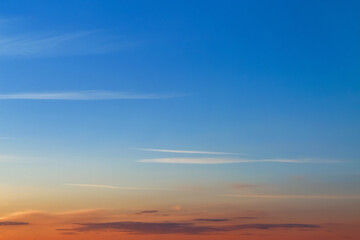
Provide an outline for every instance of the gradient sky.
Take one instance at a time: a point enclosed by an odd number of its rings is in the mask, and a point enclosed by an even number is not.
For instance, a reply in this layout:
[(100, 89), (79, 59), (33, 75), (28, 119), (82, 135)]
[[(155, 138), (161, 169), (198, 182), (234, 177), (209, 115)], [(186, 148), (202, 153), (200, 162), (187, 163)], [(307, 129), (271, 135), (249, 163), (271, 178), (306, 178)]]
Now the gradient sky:
[(360, 1), (279, 1), (232, 1), (170, 1), (160, 0), (102, 1), (98, 0), (76, 1), (5, 0), (0, 3), (0, 239), (14, 240), (19, 239), (157, 239), (302, 239), (358, 239), (360, 235), (360, 147)]

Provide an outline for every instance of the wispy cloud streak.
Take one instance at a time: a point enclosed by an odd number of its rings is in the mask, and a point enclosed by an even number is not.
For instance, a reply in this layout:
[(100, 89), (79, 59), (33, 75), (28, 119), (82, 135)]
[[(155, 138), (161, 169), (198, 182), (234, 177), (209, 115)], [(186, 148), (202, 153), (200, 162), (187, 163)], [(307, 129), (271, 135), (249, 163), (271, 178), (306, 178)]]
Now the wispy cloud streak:
[(122, 187), (107, 185), (90, 184), (65, 184), (66, 186), (81, 187), (95, 188), (112, 189), (130, 190), (141, 190), (138, 188), (126, 187)]
[(0, 100), (118, 100), (125, 99), (123, 100), (130, 99), (155, 99), (170, 98), (177, 97), (177, 95), (172, 95), (150, 94), (143, 94), (122, 92), (100, 91), (77, 91), (73, 92), (56, 92), (34, 93), (18, 93), (4, 94), (0, 94)]
[(162, 163), (183, 164), (221, 164), (242, 163), (307, 163), (316, 162), (320, 163), (333, 162), (331, 161), (316, 161), (308, 160), (286, 159), (262, 159), (258, 160), (246, 159), (224, 158), (156, 158), (154, 159), (146, 159), (138, 160), (138, 162), (157, 163)]
[(0, 155), (0, 162), (4, 162), (13, 161), (17, 159), (15, 156)]
[(27, 225), (30, 223), (26, 222), (13, 222), (7, 221), (9, 222), (0, 222), (0, 226), (18, 226)]
[(157, 210), (146, 210), (144, 211), (142, 211), (135, 214), (139, 215), (144, 214), (151, 214), (160, 212)]
[(230, 220), (228, 219), (216, 219), (210, 218), (212, 219), (208, 218), (199, 218), (197, 219), (193, 219), (193, 221), (208, 222), (222, 222)]
[(0, 24), (2, 24), (6, 22), (10, 21), (10, 19), (2, 18), (0, 18)]
[(220, 155), (240, 155), (237, 153), (219, 152), (203, 151), (199, 151), (181, 150), (176, 150), (158, 149), (154, 149), (142, 148), (137, 149), (143, 151), (159, 152), (172, 153), (189, 154), (203, 154)]
[(80, 31), (68, 33), (55, 33), (33, 34), (34, 33), (27, 34), (21, 33), (9, 35), (2, 34), (0, 37), (0, 56), (32, 57), (51, 56), (68, 56), (73, 55), (96, 54), (116, 51), (128, 48), (143, 42), (138, 40), (134, 41), (120, 39), (106, 35), (105, 31), (95, 30), (89, 30), (87, 31)]
[(34, 35), (26, 36), (20, 36), (4, 37), (0, 38), (0, 56), (20, 56), (37, 55), (51, 52), (62, 46), (67, 43), (72, 41), (83, 37), (93, 32), (87, 31), (83, 32), (72, 33), (64, 34), (53, 35), (51, 36), (47, 35), (39, 36)]
[(332, 199), (336, 200), (347, 199), (360, 199), (360, 195), (272, 195), (252, 194), (225, 194), (227, 195), (222, 195), (224, 196), (242, 198), (254, 198), (273, 199), (327, 199), (331, 200)]
[(70, 229), (56, 229), (59, 231), (74, 231), (78, 232), (97, 231), (111, 231), (109, 230), (140, 234), (206, 234), (212, 232), (224, 232), (241, 230), (252, 229), (260, 229), (264, 230), (281, 228), (288, 229), (313, 229), (320, 228), (320, 225), (306, 224), (294, 224), (290, 223), (284, 224), (248, 224), (224, 226), (212, 226), (196, 225), (192, 223), (182, 222), (108, 222), (104, 223), (77, 223), (78, 228)]
[(0, 141), (5, 140), (12, 140), (12, 138), (2, 137), (0, 137)]
[(110, 189), (127, 190), (152, 191), (170, 191), (169, 189), (153, 188), (146, 188), (128, 187), (124, 187), (108, 185), (94, 184), (63, 184), (66, 186), (78, 187), (91, 188), (97, 188)]

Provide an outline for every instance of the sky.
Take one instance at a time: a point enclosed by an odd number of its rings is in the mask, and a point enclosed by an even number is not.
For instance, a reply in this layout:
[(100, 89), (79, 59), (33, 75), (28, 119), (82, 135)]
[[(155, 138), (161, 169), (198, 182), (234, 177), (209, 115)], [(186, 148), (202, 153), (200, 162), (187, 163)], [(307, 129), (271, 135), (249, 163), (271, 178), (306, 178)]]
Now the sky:
[(359, 239), (360, 235), (360, 107), (360, 2), (353, 0), (286, 1), (282, 0), (235, 1), (201, 0), (196, 1), (134, 0), (130, 1), (70, 0), (2, 0), (0, 7), (0, 239), (15, 240), (67, 239), (71, 240), (130, 239), (228, 240), (240, 239), (259, 240), (312, 239), (316, 240)]

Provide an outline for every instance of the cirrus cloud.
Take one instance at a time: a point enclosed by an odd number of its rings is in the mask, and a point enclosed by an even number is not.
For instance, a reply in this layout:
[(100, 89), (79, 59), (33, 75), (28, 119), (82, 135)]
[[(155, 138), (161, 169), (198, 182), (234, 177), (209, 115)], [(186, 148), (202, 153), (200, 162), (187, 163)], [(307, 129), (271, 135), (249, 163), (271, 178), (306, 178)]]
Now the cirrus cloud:
[(314, 160), (292, 159), (257, 159), (259, 160), (249, 159), (227, 158), (156, 158), (154, 159), (146, 159), (138, 160), (138, 162), (157, 163), (161, 163), (184, 164), (220, 164), (243, 163), (324, 163), (337, 162), (335, 161), (318, 161)]
[(82, 101), (89, 100), (119, 100), (123, 99), (124, 100), (129, 99), (127, 100), (134, 99), (156, 99), (171, 98), (178, 97), (178, 95), (170, 94), (152, 94), (130, 93), (126, 92), (106, 91), (73, 91), (69, 92), (43, 92), (21, 93), (14, 93), (0, 94), (0, 100), (84, 100)]
[(137, 149), (143, 151), (158, 152), (171, 153), (188, 154), (193, 154), (216, 155), (239, 155), (239, 153), (234, 153), (222, 152), (204, 151), (185, 150), (177, 150), (159, 149), (154, 149), (142, 148)]
[(27, 225), (30, 223), (26, 222), (17, 222), (8, 221), (4, 222), (0, 222), (0, 226), (18, 226)]
[(194, 223), (186, 222), (117, 222), (106, 222), (104, 223), (76, 223), (79, 227), (71, 229), (56, 229), (59, 231), (79, 232), (96, 231), (118, 231), (130, 233), (135, 234), (206, 234), (212, 232), (222, 232), (242, 230), (251, 229), (260, 229), (265, 230), (277, 228), (294, 229), (313, 229), (320, 228), (320, 225), (310, 224), (294, 224), (290, 223), (284, 224), (265, 224), (261, 223), (253, 224), (229, 225), (225, 226), (215, 226), (195, 225)]
[(227, 194), (222, 196), (245, 198), (254, 198), (273, 199), (330, 199), (336, 200), (355, 199), (360, 199), (360, 195), (273, 195), (255, 194)]
[(126, 187), (122, 187), (107, 185), (91, 184), (64, 184), (68, 186), (81, 187), (98, 188), (110, 189), (114, 189), (129, 190), (139, 190), (139, 188)]

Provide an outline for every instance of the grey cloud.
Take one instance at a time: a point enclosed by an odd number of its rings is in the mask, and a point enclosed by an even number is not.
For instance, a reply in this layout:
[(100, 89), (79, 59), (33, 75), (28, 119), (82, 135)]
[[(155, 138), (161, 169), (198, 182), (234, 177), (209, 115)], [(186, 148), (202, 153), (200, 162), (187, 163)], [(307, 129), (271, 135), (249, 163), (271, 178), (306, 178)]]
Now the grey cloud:
[(108, 222), (104, 223), (76, 223), (79, 227), (72, 229), (57, 229), (63, 231), (77, 232), (98, 231), (110, 230), (126, 232), (134, 234), (204, 234), (212, 232), (221, 232), (241, 230), (248, 229), (264, 229), (264, 230), (276, 228), (298, 229), (315, 229), (320, 227), (319, 225), (307, 224), (244, 224), (240, 225), (220, 226), (200, 226), (193, 223), (173, 222)]
[(145, 210), (147, 211), (143, 211), (136, 213), (139, 214), (148, 214), (157, 213), (160, 211), (156, 210)]
[(204, 221), (207, 222), (205, 221), (212, 222), (221, 222), (230, 220), (228, 219), (211, 219), (203, 218), (200, 218), (196, 219), (192, 219), (195, 221)]
[(30, 223), (26, 222), (17, 222), (8, 221), (4, 222), (0, 222), (0, 226), (16, 226), (27, 225)]

